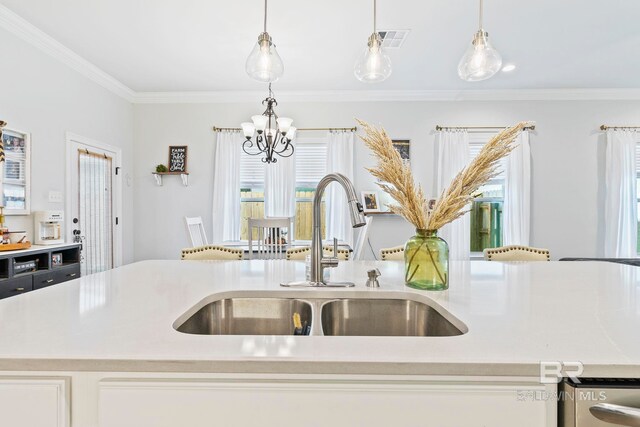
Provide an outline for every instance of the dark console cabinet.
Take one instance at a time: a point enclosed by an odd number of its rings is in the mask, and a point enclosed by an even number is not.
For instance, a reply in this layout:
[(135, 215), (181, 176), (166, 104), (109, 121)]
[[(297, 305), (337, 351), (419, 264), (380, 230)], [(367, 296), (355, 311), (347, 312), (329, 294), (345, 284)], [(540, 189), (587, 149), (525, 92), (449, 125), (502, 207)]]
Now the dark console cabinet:
[[(12, 251), (4, 254), (0, 251), (0, 299), (8, 297), (54, 285), (80, 277), (80, 252), (81, 248), (79, 244), (66, 245), (49, 247), (43, 246), (36, 246), (23, 251)], [(57, 263), (51, 257), (56, 253)]]

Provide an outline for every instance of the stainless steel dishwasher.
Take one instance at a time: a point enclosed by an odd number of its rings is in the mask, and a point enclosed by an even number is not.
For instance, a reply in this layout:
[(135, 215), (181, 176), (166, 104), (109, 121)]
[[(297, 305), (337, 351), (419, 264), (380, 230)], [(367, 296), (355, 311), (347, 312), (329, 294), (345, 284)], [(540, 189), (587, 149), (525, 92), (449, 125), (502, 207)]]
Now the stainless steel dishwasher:
[(631, 426), (640, 427), (640, 379), (614, 379), (580, 378), (580, 384), (566, 378), (559, 386), (559, 427), (596, 427)]

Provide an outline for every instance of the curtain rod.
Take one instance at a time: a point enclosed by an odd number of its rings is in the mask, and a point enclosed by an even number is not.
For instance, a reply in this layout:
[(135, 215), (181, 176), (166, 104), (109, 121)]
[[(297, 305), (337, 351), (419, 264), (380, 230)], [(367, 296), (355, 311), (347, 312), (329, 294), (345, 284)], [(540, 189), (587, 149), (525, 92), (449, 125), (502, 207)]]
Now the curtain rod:
[[(347, 127), (337, 127), (335, 128), (298, 128), (297, 131), (348, 131), (355, 132), (357, 129), (357, 127), (345, 128)], [(214, 126), (213, 129), (214, 132), (227, 131), (241, 131), (241, 128), (234, 128), (226, 127), (228, 128)]]
[(605, 131), (610, 129), (614, 130), (633, 129), (640, 129), (640, 126), (622, 126), (604, 125), (604, 124), (600, 126), (600, 130)]
[[(436, 125), (435, 129), (436, 131), (449, 130), (472, 130), (493, 129), (505, 129), (508, 127), (502, 126), (446, 126)], [(522, 129), (524, 130), (530, 130), (532, 131), (536, 129), (535, 125), (530, 125), (532, 126), (527, 126)]]

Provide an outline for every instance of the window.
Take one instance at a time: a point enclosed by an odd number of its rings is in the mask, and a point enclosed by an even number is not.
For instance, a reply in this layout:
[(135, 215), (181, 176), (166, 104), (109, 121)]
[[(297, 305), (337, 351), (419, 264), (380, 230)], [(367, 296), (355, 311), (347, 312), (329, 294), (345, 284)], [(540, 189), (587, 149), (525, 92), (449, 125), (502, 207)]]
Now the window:
[(5, 154), (4, 173), (0, 178), (0, 182), (4, 182), (2, 198), (5, 215), (19, 215), (30, 214), (30, 174), (29, 170), (30, 166), (30, 134), (20, 132), (11, 130), (5, 128), (2, 134), (2, 140)]
[[(503, 226), (502, 215), (504, 199), (504, 190), (505, 180), (504, 169), (501, 169), (499, 175), (480, 188), (477, 193), (477, 196), (472, 203), (470, 215), (470, 227), (471, 231), (470, 242), (470, 248), (471, 252), (481, 252), (486, 248), (492, 248), (502, 246), (502, 232)], [(496, 134), (487, 132), (469, 133), (470, 145), (469, 159), (474, 159), (478, 154), (482, 148), (489, 140), (489, 139)]]
[[(294, 232), (295, 240), (300, 241), (311, 240), (312, 232), (312, 204), (318, 182), (326, 173), (327, 145), (325, 139), (297, 139), (295, 153), (296, 169), (296, 201), (294, 225)], [(240, 235), (241, 240), (248, 240), (248, 218), (264, 218), (264, 186), (265, 168), (271, 166), (261, 162), (261, 156), (250, 156), (243, 152), (241, 156), (240, 180), (241, 184), (241, 230)], [(325, 225), (326, 221), (323, 221), (322, 235), (324, 240), (326, 234)], [(322, 202), (322, 215), (325, 216), (325, 203)]]

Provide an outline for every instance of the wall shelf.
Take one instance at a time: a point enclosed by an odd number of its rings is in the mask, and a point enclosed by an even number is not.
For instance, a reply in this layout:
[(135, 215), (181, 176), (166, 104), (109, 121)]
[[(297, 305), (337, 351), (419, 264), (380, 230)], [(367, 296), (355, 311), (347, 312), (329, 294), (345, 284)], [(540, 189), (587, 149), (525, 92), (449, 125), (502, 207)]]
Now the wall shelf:
[(154, 177), (158, 186), (162, 186), (163, 184), (163, 176), (167, 176), (165, 175), (172, 176), (180, 176), (183, 184), (185, 187), (188, 186), (188, 178), (189, 174), (185, 172), (151, 172)]

